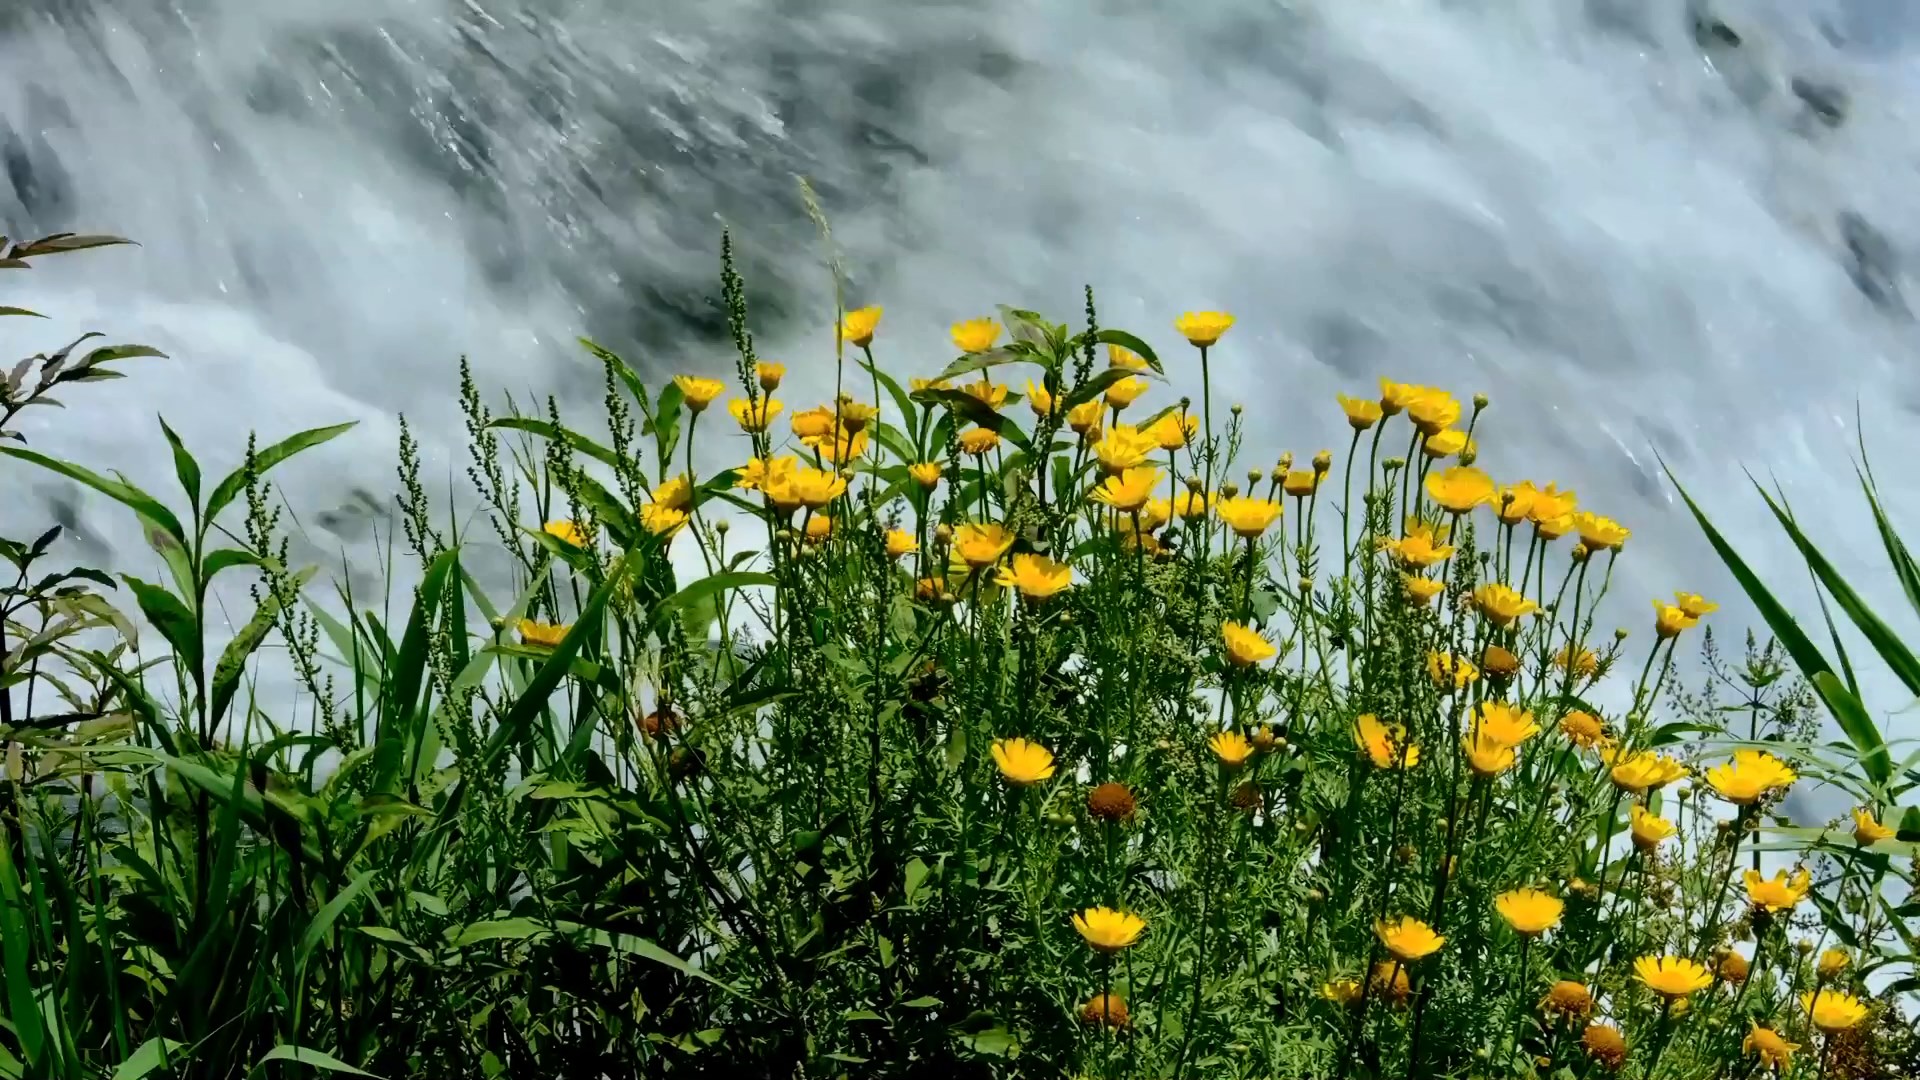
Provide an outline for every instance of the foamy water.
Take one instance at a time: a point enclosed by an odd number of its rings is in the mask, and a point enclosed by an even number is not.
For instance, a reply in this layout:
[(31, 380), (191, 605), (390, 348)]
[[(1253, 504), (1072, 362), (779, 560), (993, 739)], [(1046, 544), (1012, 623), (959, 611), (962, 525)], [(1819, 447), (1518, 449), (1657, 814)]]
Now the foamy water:
[[(428, 481), (442, 487), (463, 468), (452, 365), (468, 353), (484, 385), (593, 405), (600, 373), (569, 343), (590, 333), (658, 372), (731, 363), (714, 323), (719, 223), (731, 222), (745, 246), (764, 353), (789, 361), (812, 391), (829, 378), (828, 283), (791, 177), (808, 174), (824, 193), (861, 302), (887, 304), (882, 353), (920, 370), (946, 361), (945, 324), (1005, 301), (1073, 317), (1083, 281), (1099, 290), (1103, 323), (1136, 329), (1163, 348), (1180, 389), (1197, 393), (1197, 374), (1168, 324), (1182, 307), (1227, 307), (1242, 319), (1221, 351), (1215, 391), (1249, 408), (1255, 459), (1345, 444), (1333, 397), (1387, 375), (1491, 393), (1482, 462), (1499, 477), (1562, 481), (1636, 531), (1615, 583), (1619, 620), (1641, 630), (1646, 596), (1696, 588), (1726, 600), (1725, 630), (1752, 618), (1659, 472), (1662, 455), (1749, 555), (1811, 617), (1804, 577), (1742, 471), (1778, 483), (1836, 558), (1906, 627), (1851, 475), (1857, 408), (1895, 509), (1920, 505), (1912, 469), (1915, 335), (1901, 263), (1920, 231), (1910, 183), (1920, 156), (1913, 18), (1874, 4), (1742, 4), (1700, 29), (1679, 3), (1390, 0), (1369, 3), (921, 2), (686, 0), (654, 4), (393, 0), (41, 4), (0, 21), (0, 221), (12, 235), (71, 228), (128, 234), (143, 248), (74, 256), (9, 281), (8, 301), (58, 313), (57, 326), (0, 323), (0, 344), (16, 355), (54, 346), (68, 328), (98, 328), (172, 352), (25, 424), (36, 446), (164, 487), (170, 474), (153, 416), (159, 411), (219, 468), (237, 461), (246, 436), (359, 418), (361, 430), (285, 471), (320, 552), (365, 543), (366, 523), (340, 507), (391, 491), (395, 415), (404, 410), (428, 443)], [(8, 465), (0, 529), (20, 534), (44, 520), (49, 499), (74, 499), (83, 529), (126, 566), (150, 564), (128, 522), (101, 501)], [(1876, 708), (1907, 703), (1877, 681)]]

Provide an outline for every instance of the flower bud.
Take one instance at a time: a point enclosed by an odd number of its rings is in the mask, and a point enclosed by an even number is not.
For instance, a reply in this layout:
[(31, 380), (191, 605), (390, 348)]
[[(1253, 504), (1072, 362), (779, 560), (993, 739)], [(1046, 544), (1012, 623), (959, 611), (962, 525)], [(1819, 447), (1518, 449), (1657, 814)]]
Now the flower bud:
[(1236, 417), (1240, 416), (1243, 411), (1243, 405), (1237, 402), (1230, 405), (1230, 412)]
[(1312, 462), (1314, 472), (1323, 474), (1330, 471), (1332, 463), (1332, 452), (1324, 449), (1315, 455)]
[(936, 528), (935, 533), (935, 537), (937, 542), (943, 545), (951, 543), (953, 535), (953, 530), (949, 525), (943, 524)]
[(1483, 410), (1488, 407), (1490, 400), (1486, 393), (1482, 392), (1474, 395), (1472, 399), (1473, 405), (1476, 411)]
[(1237, 496), (1239, 492), (1238, 486), (1230, 482), (1221, 485), (1221, 494), (1227, 498), (1232, 498)]
[(1190, 475), (1185, 478), (1184, 484), (1190, 492), (1198, 494), (1203, 490), (1203, 480), (1199, 477)]
[(1256, 486), (1265, 475), (1261, 469), (1257, 468), (1250, 468), (1247, 473), (1247, 478), (1249, 486)]
[(1590, 553), (1588, 547), (1583, 543), (1576, 543), (1571, 550), (1571, 557), (1574, 563), (1584, 563), (1589, 557)]

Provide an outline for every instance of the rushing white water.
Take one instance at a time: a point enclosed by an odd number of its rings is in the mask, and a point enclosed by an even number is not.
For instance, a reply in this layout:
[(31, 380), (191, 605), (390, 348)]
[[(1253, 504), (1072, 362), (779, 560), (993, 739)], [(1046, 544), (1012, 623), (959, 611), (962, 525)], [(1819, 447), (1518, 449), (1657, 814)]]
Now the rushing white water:
[[(168, 473), (155, 411), (221, 466), (236, 461), (245, 436), (358, 417), (362, 431), (289, 469), (284, 480), (311, 513), (391, 490), (394, 414), (405, 410), (429, 442), (429, 479), (462, 469), (452, 361), (470, 353), (484, 385), (592, 401), (600, 374), (569, 342), (587, 332), (661, 370), (730, 364), (712, 309), (722, 218), (745, 243), (764, 350), (806, 372), (826, 365), (827, 282), (790, 176), (804, 172), (823, 191), (861, 301), (888, 305), (881, 348), (931, 370), (946, 359), (945, 323), (1008, 302), (1073, 316), (1083, 281), (1100, 291), (1103, 319), (1161, 344), (1184, 390), (1199, 382), (1168, 323), (1181, 307), (1228, 307), (1242, 319), (1219, 354), (1217, 399), (1246, 402), (1257, 457), (1345, 444), (1332, 393), (1368, 389), (1381, 373), (1492, 394), (1482, 462), (1498, 476), (1560, 480), (1636, 530), (1615, 585), (1621, 621), (1640, 629), (1646, 596), (1694, 587), (1732, 601), (1735, 591), (1660, 474), (1662, 455), (1762, 570), (1803, 606), (1811, 593), (1741, 470), (1778, 482), (1844, 570), (1873, 586), (1883, 613), (1906, 626), (1851, 475), (1857, 407), (1895, 509), (1920, 505), (1906, 273), (1920, 218), (1909, 196), (1920, 153), (1914, 14), (1876, 1), (1727, 3), (1721, 17), (1676, 0), (1307, 2), (675, 0), (640, 6), (608, 0), (40, 1), (0, 18), (0, 225), (13, 235), (64, 228), (125, 233), (145, 246), (60, 259), (8, 285), (60, 325), (0, 325), (0, 343), (16, 355), (47, 347), (68, 327), (98, 328), (172, 352), (27, 423), (36, 446), (161, 485)], [(8, 465), (0, 527), (26, 533), (68, 489)], [(98, 498), (77, 497), (81, 530), (139, 565), (138, 537)], [(365, 535), (349, 511), (309, 520), (318, 551)], [(1727, 628), (1752, 617), (1745, 603), (1728, 603)]]

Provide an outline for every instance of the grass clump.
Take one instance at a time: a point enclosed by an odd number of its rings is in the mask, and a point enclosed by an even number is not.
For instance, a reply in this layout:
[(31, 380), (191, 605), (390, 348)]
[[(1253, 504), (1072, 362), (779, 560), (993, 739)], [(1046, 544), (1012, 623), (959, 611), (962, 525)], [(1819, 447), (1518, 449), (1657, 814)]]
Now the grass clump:
[[(181, 492), (169, 499), (18, 447), (6, 453), (95, 487), (142, 517), (166, 577), (38, 576), (52, 538), (10, 546), (5, 675), (28, 709), (0, 723), (10, 762), (0, 794), (0, 1076), (517, 1076), (1660, 1077), (1909, 1075), (1915, 1049), (1898, 991), (1913, 986), (1912, 829), (1887, 824), (1915, 777), (1869, 726), (1822, 746), (1778, 650), (1753, 644), (1710, 694), (1676, 695), (1676, 658), (1716, 607), (1692, 592), (1658, 600), (1643, 632), (1600, 631), (1595, 617), (1632, 535), (1554, 484), (1497, 483), (1480, 466), (1490, 404), (1392, 380), (1328, 409), (1342, 451), (1278, 455), (1246, 411), (1214, 401), (1209, 361), (1231, 342), (1232, 316), (1200, 311), (1177, 319), (1177, 355), (1099, 323), (1091, 292), (1078, 329), (1018, 309), (954, 325), (955, 360), (904, 382), (888, 368), (881, 308), (839, 311), (830, 400), (804, 409), (781, 399), (788, 371), (757, 354), (738, 276), (723, 258), (722, 293), (737, 350), (733, 378), (650, 381), (604, 348), (605, 416), (494, 414), (469, 378), (462, 386), (483, 525), (453, 525), (424, 492), (416, 443), (402, 434), (396, 538), (421, 581), (398, 612), (347, 594), (318, 603), (289, 551), (266, 472), (345, 429), (319, 429), (261, 448), (213, 489), (169, 431)], [(1780, 812), (1787, 791), (1811, 781), (1852, 791), (1861, 805), (1836, 827), (1796, 828)], [(222, 573), (251, 574), (256, 613), (224, 642), (207, 599)], [(512, 594), (489, 594), (469, 570), (484, 547), (511, 554)], [(284, 661), (303, 692), (297, 703), (256, 698), (250, 673)], [(1155, 387), (1171, 364), (1200, 369), (1201, 400), (1171, 400)], [(166, 645), (134, 653), (128, 600)]]

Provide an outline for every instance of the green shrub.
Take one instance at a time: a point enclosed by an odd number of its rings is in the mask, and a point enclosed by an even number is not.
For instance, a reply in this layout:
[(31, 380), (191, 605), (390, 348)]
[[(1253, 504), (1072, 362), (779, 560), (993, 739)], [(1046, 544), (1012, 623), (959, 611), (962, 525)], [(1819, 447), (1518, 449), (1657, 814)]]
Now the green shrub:
[[(493, 415), (469, 378), (462, 385), (485, 528), (452, 523), (425, 495), (416, 444), (402, 428), (400, 528), (421, 583), (400, 615), (350, 594), (315, 603), (288, 552), (265, 473), (343, 427), (250, 447), (244, 467), (210, 488), (169, 430), (181, 492), (170, 499), (18, 447), (5, 452), (93, 487), (140, 515), (167, 577), (38, 576), (51, 536), (4, 549), (20, 573), (5, 599), (8, 764), (0, 796), (0, 1076), (677, 1076), (1709, 1077), (1757, 1075), (1790, 1054), (1783, 1076), (1912, 1076), (1914, 1048), (1899, 994), (1913, 986), (1913, 830), (1881, 827), (1917, 776), (1817, 670), (1808, 673), (1851, 741), (1809, 739), (1807, 699), (1772, 646), (1709, 662), (1740, 699), (1676, 695), (1676, 655), (1715, 605), (1690, 593), (1659, 602), (1646, 633), (1600, 633), (1594, 617), (1631, 535), (1555, 486), (1497, 485), (1477, 467), (1488, 402), (1383, 380), (1379, 397), (1344, 399), (1346, 450), (1249, 468), (1249, 416), (1215, 404), (1206, 373), (1231, 318), (1184, 315), (1177, 358), (1098, 322), (1091, 293), (1080, 331), (1015, 309), (953, 327), (957, 360), (905, 385), (885, 368), (880, 308), (841, 312), (835, 400), (808, 410), (780, 404), (781, 370), (756, 355), (739, 279), (723, 258), (723, 293), (738, 354), (733, 385), (689, 375), (655, 386), (604, 348), (605, 417), (584, 428), (559, 413)], [(1779, 813), (1784, 792), (1805, 782), (1850, 786), (1863, 806), (1837, 826), (1796, 828)], [(226, 572), (253, 575), (256, 613), (227, 641), (207, 599)], [(301, 699), (268, 701), (250, 689), (266, 642), (282, 643)], [(466, 567), (488, 545), (513, 555), (515, 594), (488, 596)], [(1169, 402), (1153, 386), (1172, 364), (1201, 370), (1202, 400)], [(134, 627), (107, 598), (134, 605), (167, 652), (127, 650)], [(717, 440), (743, 447), (737, 468), (698, 475)]]

